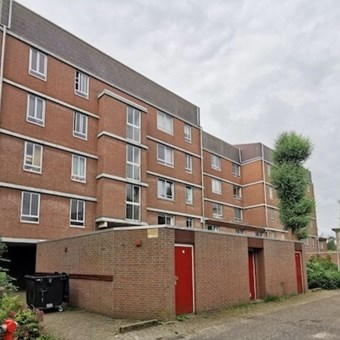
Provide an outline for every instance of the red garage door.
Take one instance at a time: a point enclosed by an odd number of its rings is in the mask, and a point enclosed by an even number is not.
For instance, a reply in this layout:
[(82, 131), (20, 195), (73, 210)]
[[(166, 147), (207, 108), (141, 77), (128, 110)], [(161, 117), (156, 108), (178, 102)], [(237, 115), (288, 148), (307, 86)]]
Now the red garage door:
[(193, 247), (186, 245), (175, 245), (175, 264), (176, 286), (175, 293), (176, 311), (176, 315), (186, 314), (194, 312), (193, 285)]
[(295, 252), (295, 261), (296, 269), (297, 287), (298, 293), (303, 293), (303, 283), (302, 270), (301, 253), (299, 252)]
[(249, 292), (250, 300), (255, 300), (256, 298), (256, 279), (255, 260), (255, 253), (251, 251), (252, 252), (248, 252), (248, 260), (249, 280)]

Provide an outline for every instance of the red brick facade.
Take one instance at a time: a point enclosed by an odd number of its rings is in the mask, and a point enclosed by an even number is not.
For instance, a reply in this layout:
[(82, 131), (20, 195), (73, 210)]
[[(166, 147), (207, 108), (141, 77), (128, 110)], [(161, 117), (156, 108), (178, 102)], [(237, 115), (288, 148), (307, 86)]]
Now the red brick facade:
[[(200, 112), (198, 107), (125, 66), (15, 2), (3, 0), (0, 35), (5, 41), (0, 50), (2, 65), (0, 120), (0, 238), (10, 246), (34, 245), (39, 241), (80, 235), (109, 228), (155, 225), (170, 225), (182, 228), (215, 230), (234, 233), (236, 238), (229, 236), (225, 241), (231, 245), (228, 256), (237, 251), (233, 239), (243, 252), (246, 239), (236, 237), (236, 233), (261, 238), (293, 239), (290, 233), (283, 230), (279, 220), (278, 201), (270, 183), (268, 170), (271, 163), (271, 150), (260, 143), (245, 145), (233, 146), (204, 132), (200, 124)], [(216, 303), (217, 296), (207, 299), (197, 294), (197, 310), (203, 310)], [(239, 292), (220, 298), (227, 304), (248, 296), (244, 285)], [(206, 240), (214, 249), (214, 242), (220, 244), (225, 236), (208, 234)], [(196, 282), (199, 289), (207, 289), (203, 279)], [(317, 237), (316, 218), (310, 235)], [(21, 253), (17, 251), (17, 257), (12, 263), (19, 266)], [(171, 306), (169, 311), (164, 309), (161, 313), (165, 315), (174, 313)], [(205, 267), (203, 258), (196, 264), (201, 268)], [(145, 302), (141, 293), (140, 300), (141, 309)], [(231, 266), (232, 273), (243, 275)], [(28, 274), (25, 268), (20, 268), (21, 274)], [(89, 308), (97, 310), (89, 300)], [(313, 196), (313, 187), (310, 183), (310, 195)], [(172, 294), (164, 300), (174, 300)], [(169, 280), (169, 272), (163, 275)], [(247, 254), (240, 256), (246, 261)], [(196, 236), (198, 245), (201, 236)], [(75, 285), (84, 285), (82, 280)], [(155, 247), (162, 247), (159, 241)], [(13, 17), (8, 21), (9, 12)]]

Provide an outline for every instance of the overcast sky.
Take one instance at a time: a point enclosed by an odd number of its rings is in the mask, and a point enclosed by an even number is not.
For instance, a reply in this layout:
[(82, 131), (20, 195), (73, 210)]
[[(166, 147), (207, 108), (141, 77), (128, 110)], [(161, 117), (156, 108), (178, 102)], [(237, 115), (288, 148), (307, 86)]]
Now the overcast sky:
[(271, 147), (280, 132), (293, 130), (309, 138), (314, 146), (313, 155), (306, 165), (311, 170), (315, 189), (319, 235), (335, 235), (330, 229), (339, 225), (340, 173), (340, 138), (339, 134), (340, 120), (340, 0), (334, 0), (106, 0), (19, 0), (19, 2), (123, 63), (200, 107), (201, 111), (201, 123), (205, 131), (233, 144), (259, 142)]

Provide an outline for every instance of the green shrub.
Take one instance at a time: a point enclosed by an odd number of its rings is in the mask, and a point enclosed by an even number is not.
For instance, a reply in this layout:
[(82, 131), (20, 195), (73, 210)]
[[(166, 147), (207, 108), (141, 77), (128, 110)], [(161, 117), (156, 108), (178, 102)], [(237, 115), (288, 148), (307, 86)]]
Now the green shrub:
[(7, 251), (6, 245), (0, 241), (0, 297), (5, 293), (11, 293), (17, 290), (14, 284), (13, 285), (14, 278), (10, 277), (7, 273), (8, 269), (1, 266), (5, 263), (9, 262), (4, 256)]
[(280, 297), (276, 295), (267, 295), (264, 300), (266, 302), (275, 302), (280, 301)]
[(313, 256), (307, 264), (307, 269), (308, 285), (309, 289), (318, 288), (327, 289), (327, 290), (340, 288), (340, 273), (337, 268), (337, 267), (331, 260), (329, 256), (326, 258), (322, 258), (318, 256)]
[[(24, 307), (18, 300), (18, 296), (14, 296), (13, 292), (17, 290), (13, 283), (13, 279), (8, 275), (6, 269), (2, 267), (0, 263), (0, 326), (4, 323), (5, 319), (10, 318), (14, 320), (19, 324), (15, 335), (17, 340), (54, 340), (54, 338), (46, 333), (40, 323), (43, 317), (43, 312), (37, 309), (33, 310)], [(4, 244), (0, 242), (0, 261), (1, 262), (8, 261), (3, 258), (6, 248)]]

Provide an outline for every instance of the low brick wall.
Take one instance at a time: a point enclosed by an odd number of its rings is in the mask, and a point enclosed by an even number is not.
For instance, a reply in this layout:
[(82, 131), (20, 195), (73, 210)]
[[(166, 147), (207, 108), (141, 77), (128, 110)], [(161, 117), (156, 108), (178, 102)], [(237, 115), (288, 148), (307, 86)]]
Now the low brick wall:
[(195, 232), (195, 267), (196, 311), (200, 312), (227, 307), (242, 302), (249, 301), (248, 264), (248, 257), (247, 238), (234, 235), (219, 234), (213, 233)]
[(263, 250), (264, 272), (265, 295), (270, 295), (283, 296), (287, 294), (297, 294), (297, 287), (295, 265), (295, 244), (292, 242), (277, 241), (265, 239)]
[[(86, 235), (39, 243), (37, 247), (36, 270), (41, 273), (66, 272), (70, 277), (70, 304), (116, 318), (163, 319), (174, 319), (176, 312), (175, 292), (176, 288), (175, 265), (175, 244), (193, 244), (194, 292), (194, 303), (196, 313), (222, 308), (249, 301), (249, 284), (248, 253), (250, 249), (247, 237), (243, 235), (227, 234), (196, 230), (183, 230), (167, 227), (152, 228), (126, 228), (102, 231)], [(256, 262), (257, 298), (263, 298), (268, 295), (297, 294), (297, 285), (295, 265), (295, 242), (266, 239), (258, 239), (254, 244), (258, 244), (254, 250)], [(302, 254), (304, 264), (304, 252)], [(304, 279), (306, 284), (304, 269)]]

